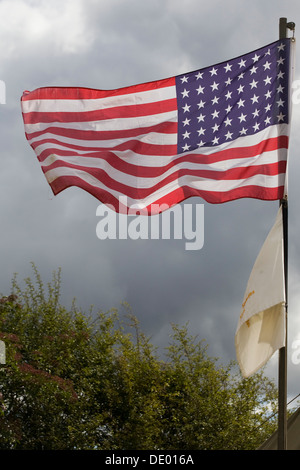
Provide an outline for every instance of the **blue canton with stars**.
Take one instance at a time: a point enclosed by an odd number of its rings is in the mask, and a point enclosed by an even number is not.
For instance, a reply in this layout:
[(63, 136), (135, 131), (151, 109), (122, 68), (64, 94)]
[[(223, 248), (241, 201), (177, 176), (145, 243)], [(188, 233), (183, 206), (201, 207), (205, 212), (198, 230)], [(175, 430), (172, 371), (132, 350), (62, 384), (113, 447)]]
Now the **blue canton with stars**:
[(290, 39), (283, 39), (250, 53), (228, 61), (196, 71), (175, 77), (176, 85), (178, 112), (178, 153), (181, 153), (203, 147), (213, 147), (234, 140), (238, 137), (257, 133), (270, 125), (281, 123), (288, 123), (288, 96)]

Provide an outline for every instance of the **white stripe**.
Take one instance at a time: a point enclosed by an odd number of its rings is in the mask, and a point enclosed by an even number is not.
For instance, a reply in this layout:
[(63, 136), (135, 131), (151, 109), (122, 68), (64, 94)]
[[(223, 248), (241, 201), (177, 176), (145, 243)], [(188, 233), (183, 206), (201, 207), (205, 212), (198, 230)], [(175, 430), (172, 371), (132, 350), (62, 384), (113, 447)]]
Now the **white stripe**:
[[(109, 177), (117, 182), (133, 188), (151, 188), (160, 183), (162, 179), (166, 178), (181, 169), (203, 169), (215, 171), (217, 177), (217, 172), (223, 170), (220, 165), (211, 166), (207, 165), (188, 164), (183, 162), (170, 168), (161, 175), (153, 177), (134, 176), (114, 168), (108, 164), (105, 160), (98, 160), (97, 164), (93, 162), (88, 162), (92, 165), (85, 164), (85, 159), (81, 159), (82, 166), (87, 166), (91, 168), (97, 168), (105, 170)], [(53, 181), (57, 176), (57, 169), (59, 174), (63, 167), (57, 167), (46, 172), (46, 177)], [(62, 160), (53, 156), (48, 156), (47, 165)], [(198, 180), (200, 185), (202, 181), (208, 180), (208, 178), (192, 176), (196, 186)], [(215, 186), (223, 186), (223, 180), (216, 180), (212, 178), (211, 180)], [(261, 175), (262, 181), (269, 178), (275, 179), (277, 181), (277, 175), (273, 176)], [(235, 180), (235, 185), (240, 185), (239, 180)], [(272, 152), (276, 162), (276, 152)], [(235, 166), (230, 168), (238, 168), (240, 165), (233, 165)], [(72, 172), (72, 169), (66, 168), (66, 171)], [(69, 163), (73, 163), (72, 159), (68, 159)], [(228, 182), (224, 180), (225, 186)], [(264, 182), (260, 185), (264, 186)]]
[[(277, 137), (281, 135), (289, 135), (289, 128), (288, 124), (280, 124), (271, 126), (253, 135), (240, 137), (230, 142), (226, 142), (218, 146), (212, 147), (200, 147), (197, 151), (197, 153), (201, 152), (201, 154), (209, 155), (221, 150), (236, 148), (249, 147), (269, 138)], [(101, 125), (101, 122), (97, 122), (93, 123), (74, 123), (74, 130), (95, 130), (99, 131), (100, 129), (91, 128), (95, 123), (97, 127)], [(33, 128), (32, 126), (40, 126), (38, 125), (30, 125), (31, 129), (29, 133), (38, 131), (39, 130), (45, 130), (50, 126), (44, 124), (44, 128), (38, 129), (38, 127)], [(29, 139), (29, 143), (36, 142), (44, 139), (44, 135), (48, 135), (46, 133), (35, 138)], [(49, 135), (59, 140), (65, 139), (65, 137), (49, 132)], [(171, 117), (169, 112), (168, 114), (171, 119), (166, 119), (170, 122), (177, 122), (173, 112)], [(68, 126), (66, 125), (61, 125), (58, 127), (69, 128), (73, 128), (73, 123)], [(78, 145), (82, 145), (82, 139), (78, 139), (78, 144)], [(91, 127), (84, 127), (84, 124), (91, 125)], [(148, 117), (145, 117), (145, 118), (148, 123)], [(141, 136), (143, 129), (141, 126)], [(83, 141), (86, 142), (94, 142), (93, 141)], [(110, 129), (114, 131), (118, 129)], [(77, 139), (73, 139), (75, 143)], [(132, 128), (127, 126), (127, 129)], [(29, 128), (29, 125), (25, 126)], [(167, 133), (162, 135), (168, 135)], [(160, 115), (156, 116), (159, 118)], [(157, 124), (158, 122), (152, 123)], [(135, 126), (131, 127), (135, 128)]]
[[(177, 157), (166, 157), (165, 164), (155, 165), (155, 157), (152, 157), (152, 165), (147, 165), (148, 168), (156, 168), (161, 169), (173, 161), (175, 164), (171, 171), (175, 171), (179, 169), (202, 170), (224, 171), (236, 168), (242, 168), (251, 166), (268, 165), (286, 159), (286, 150), (279, 151), (275, 150), (251, 157), (238, 159), (240, 158), (215, 162), (208, 164), (204, 164), (182, 161), (176, 164)], [(108, 169), (109, 165), (105, 159), (85, 156), (57, 156), (54, 154), (50, 154), (41, 164), (45, 170), (56, 161), (65, 162), (70, 164), (92, 168), (104, 168)], [(131, 160), (122, 159), (123, 161), (133, 166), (146, 166), (144, 163), (143, 157), (139, 156), (139, 161), (134, 163), (133, 165)], [(278, 152), (282, 153), (281, 157), (278, 156)], [(121, 175), (124, 172), (120, 171)]]
[[(203, 179), (196, 181), (194, 177), (186, 175), (164, 186), (164, 187), (153, 193), (144, 199), (134, 199), (127, 197), (129, 203), (128, 207), (138, 203), (141, 207), (145, 207), (153, 203), (168, 194), (181, 187), (185, 186), (200, 190), (208, 191), (216, 193), (221, 192), (227, 192), (238, 187), (244, 187), (252, 185), (268, 188), (275, 188), (279, 185), (284, 185), (285, 175), (273, 176), (257, 175), (245, 180), (226, 180), (219, 181)], [(120, 192), (111, 189), (107, 187), (101, 182), (89, 174), (81, 170), (75, 169), (69, 169), (62, 167), (50, 171), (45, 174), (49, 184), (58, 178), (64, 176), (76, 176), (92, 186), (104, 189), (114, 196), (118, 199), (120, 196)]]
[(30, 134), (36, 132), (41, 132), (53, 127), (57, 127), (65, 129), (74, 129), (74, 131), (78, 130), (97, 131), (125, 130), (139, 128), (148, 127), (165, 122), (177, 122), (177, 110), (163, 113), (155, 114), (148, 116), (141, 116), (137, 118), (119, 118), (95, 121), (77, 122), (66, 123), (56, 122), (47, 123), (25, 124), (25, 133)]
[[(58, 144), (49, 142), (44, 143), (36, 147), (36, 151), (40, 153), (40, 149), (51, 148), (64, 148), (63, 144), (69, 144), (79, 146), (83, 148), (99, 147), (100, 148), (112, 148), (117, 146), (125, 142), (137, 140), (140, 142), (157, 145), (172, 145), (177, 144), (177, 134), (162, 134), (153, 132), (151, 133), (147, 133), (143, 135), (135, 137), (129, 137), (117, 139), (109, 140), (79, 140), (67, 137), (61, 136), (56, 136), (52, 134), (46, 133), (42, 135), (42, 140), (40, 136), (30, 140), (30, 143), (34, 143), (46, 139), (54, 139), (60, 142)], [(67, 145), (65, 148), (68, 149)]]
[(176, 98), (176, 87), (173, 85), (161, 88), (139, 92), (134, 91), (134, 86), (132, 93), (121, 95), (111, 96), (103, 98), (93, 99), (44, 99), (28, 100), (22, 101), (23, 113), (36, 112), (43, 112), (47, 113), (56, 112), (86, 112), (122, 106), (127, 106), (145, 104)]
[[(113, 153), (118, 157), (124, 161), (137, 166), (141, 165), (147, 167), (162, 167), (167, 165), (171, 162), (183, 157), (189, 158), (186, 155), (202, 155), (201, 150), (197, 149), (187, 154), (180, 154), (171, 156), (165, 155), (161, 156), (153, 155), (141, 155), (136, 153), (131, 150), (118, 151), (114, 150)], [(243, 162), (251, 162), (254, 164), (261, 155), (255, 155), (252, 157), (245, 157), (233, 159), (229, 159), (224, 156), (224, 160), (220, 159), (217, 163), (216, 161), (206, 165), (216, 165), (220, 164), (225, 170), (234, 166), (247, 166), (247, 163), (243, 164)], [(272, 156), (272, 151), (263, 153), (265, 157), (268, 153), (270, 156), (270, 161), (265, 163), (272, 163), (286, 159), (286, 149), (274, 150), (274, 159)], [(79, 153), (83, 155), (89, 153), (80, 151)], [(257, 164), (261, 164), (258, 161)]]
[[(268, 138), (275, 137), (279, 134), (285, 135), (288, 131), (287, 124), (282, 124), (278, 126), (273, 126), (260, 132), (259, 135), (246, 136), (229, 143), (225, 143), (217, 147), (203, 147), (187, 153), (191, 155), (196, 154), (210, 155), (216, 152), (228, 149), (248, 147), (256, 144), (260, 140), (264, 140)], [(133, 165), (139, 165), (151, 167), (162, 167), (167, 165), (171, 162), (187, 154), (180, 154), (172, 156), (140, 155), (131, 150), (118, 151), (114, 150), (114, 154), (123, 160)], [(224, 154), (224, 160), (220, 161), (220, 165), (222, 165), (224, 170), (237, 165), (240, 166), (247, 166), (242, 163), (248, 161), (254, 164), (258, 156), (250, 157), (249, 160), (245, 158), (229, 159)], [(39, 157), (42, 151), (48, 148), (52, 150), (55, 155), (55, 148), (65, 149), (64, 147), (57, 144), (44, 144), (39, 146), (34, 150)], [(278, 155), (275, 150), (274, 158), (272, 152), (267, 152), (270, 156), (270, 161), (265, 161), (266, 157), (264, 157), (264, 162), (267, 163), (271, 163), (278, 160)], [(83, 156), (91, 152), (88, 150), (75, 150), (79, 153)], [(279, 159), (284, 159), (286, 151), (279, 149), (279, 157), (282, 152), (283, 156)], [(169, 144), (176, 143), (170, 139)], [(83, 142), (79, 141), (77, 142), (80, 144)], [(66, 157), (57, 157), (61, 159)], [(98, 157), (101, 158), (101, 153)]]
[(243, 148), (247, 147), (254, 146), (265, 140), (276, 137), (281, 136), (289, 136), (289, 124), (279, 124), (270, 126), (255, 134), (242, 136), (232, 141), (229, 141), (214, 147), (200, 147), (199, 150), (202, 154), (208, 155), (216, 153), (218, 151), (229, 149), (230, 150), (234, 148)]

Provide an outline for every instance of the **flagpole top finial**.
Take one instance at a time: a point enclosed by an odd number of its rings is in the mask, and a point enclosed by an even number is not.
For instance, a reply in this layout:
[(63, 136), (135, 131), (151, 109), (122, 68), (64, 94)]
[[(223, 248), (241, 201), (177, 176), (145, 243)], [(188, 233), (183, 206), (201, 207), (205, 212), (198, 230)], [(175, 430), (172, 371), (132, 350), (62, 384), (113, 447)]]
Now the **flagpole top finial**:
[(282, 16), (279, 20), (279, 38), (282, 39), (287, 37), (287, 29), (293, 31), (293, 36), (294, 38), (295, 27), (295, 23), (293, 22), (287, 22), (287, 18), (283, 17)]
[(293, 22), (288, 22), (290, 23), (286, 23), (288, 24), (286, 25), (288, 29), (292, 30), (293, 32), (295, 29), (295, 23)]

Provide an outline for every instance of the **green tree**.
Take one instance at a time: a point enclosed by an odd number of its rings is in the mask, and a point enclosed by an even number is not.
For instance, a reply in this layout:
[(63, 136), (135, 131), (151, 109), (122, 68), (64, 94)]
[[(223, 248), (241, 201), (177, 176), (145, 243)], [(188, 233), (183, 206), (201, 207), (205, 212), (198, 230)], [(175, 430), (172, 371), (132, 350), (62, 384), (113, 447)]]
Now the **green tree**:
[(167, 449), (195, 449), (210, 450), (223, 449), (230, 450), (255, 449), (266, 439), (276, 426), (276, 421), (268, 419), (276, 412), (277, 402), (277, 391), (272, 381), (268, 380), (261, 372), (249, 379), (243, 379), (237, 370), (234, 361), (225, 367), (218, 365), (218, 360), (207, 355), (208, 346), (202, 341), (197, 341), (196, 337), (189, 336), (187, 327), (173, 326), (173, 342), (169, 348), (168, 354), (170, 359), (166, 381), (167, 391), (166, 396), (166, 427), (168, 434)]
[(14, 277), (10, 296), (0, 298), (0, 339), (4, 340), (7, 348), (7, 364), (0, 368), (0, 449), (33, 449), (37, 450), (78, 449), (147, 449), (152, 450), (191, 449), (255, 449), (276, 428), (276, 421), (268, 418), (277, 407), (277, 389), (261, 372), (248, 380), (242, 379), (234, 363), (224, 366), (208, 356), (206, 343), (188, 335), (188, 327), (173, 325), (171, 340), (165, 359), (161, 359), (147, 337), (141, 331), (137, 319), (129, 313), (121, 320), (117, 311), (83, 314), (74, 304), (70, 310), (60, 305), (60, 271), (54, 274), (46, 289), (34, 264), (34, 280), (25, 279), (25, 287), (21, 288)]

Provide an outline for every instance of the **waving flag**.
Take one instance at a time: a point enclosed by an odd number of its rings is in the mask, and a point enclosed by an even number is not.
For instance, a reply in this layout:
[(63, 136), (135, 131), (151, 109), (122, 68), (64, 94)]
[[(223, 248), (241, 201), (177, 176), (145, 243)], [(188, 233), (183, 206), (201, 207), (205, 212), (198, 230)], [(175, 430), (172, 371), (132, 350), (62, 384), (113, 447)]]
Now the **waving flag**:
[(284, 190), (289, 134), (289, 109), (288, 96), (290, 39), (283, 39), (234, 59), (175, 77), (113, 90), (98, 90), (86, 88), (46, 87), (24, 93), (21, 102), (26, 137), (37, 156), (43, 172), (55, 195), (73, 185), (87, 191), (104, 203), (109, 204), (117, 211), (126, 213), (131, 207), (139, 208), (153, 214), (173, 205), (193, 196), (198, 196), (210, 203), (220, 203), (244, 197), (272, 200), (281, 199)]
[(280, 205), (275, 222), (264, 243), (256, 260), (249, 278), (243, 301), (235, 338), (236, 354), (243, 377), (248, 377), (254, 373), (268, 361), (274, 352), (285, 345), (285, 334), (286, 330), (285, 317), (285, 289), (283, 233), (282, 208)]

